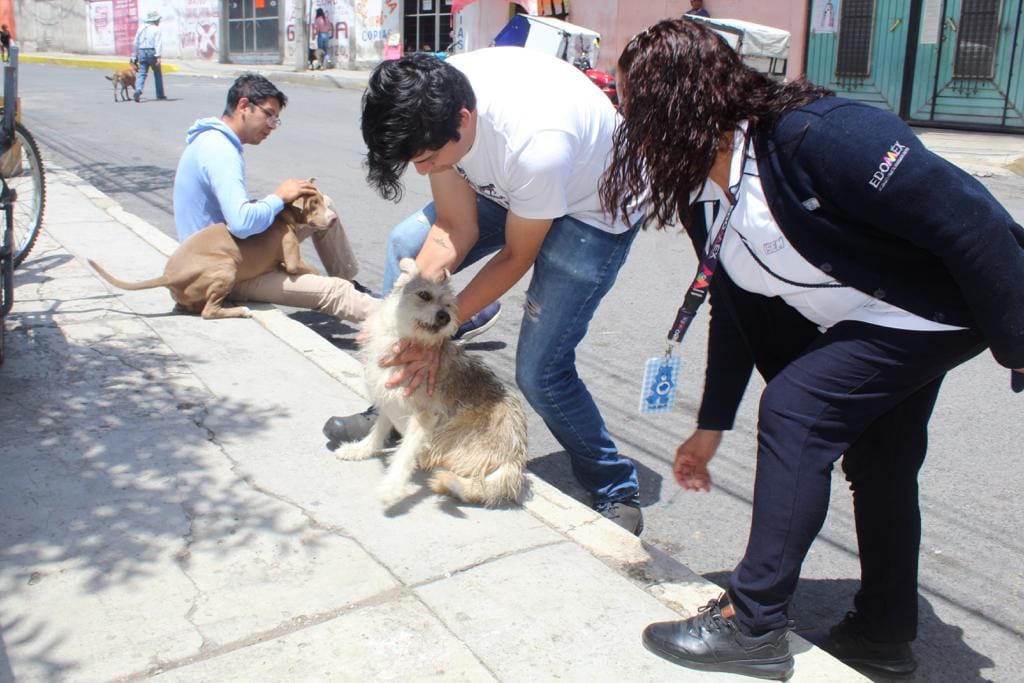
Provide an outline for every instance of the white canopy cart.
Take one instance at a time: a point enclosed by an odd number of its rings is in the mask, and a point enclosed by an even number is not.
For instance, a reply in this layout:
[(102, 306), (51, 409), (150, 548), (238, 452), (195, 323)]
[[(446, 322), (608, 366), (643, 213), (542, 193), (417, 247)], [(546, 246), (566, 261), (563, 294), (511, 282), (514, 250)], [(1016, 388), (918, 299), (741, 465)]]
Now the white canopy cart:
[(762, 72), (779, 77), (784, 76), (788, 60), (790, 40), (790, 33), (784, 30), (743, 20), (714, 18), (707, 18), (685, 14), (685, 18), (703, 23), (718, 33), (732, 48), (738, 52), (744, 62)]

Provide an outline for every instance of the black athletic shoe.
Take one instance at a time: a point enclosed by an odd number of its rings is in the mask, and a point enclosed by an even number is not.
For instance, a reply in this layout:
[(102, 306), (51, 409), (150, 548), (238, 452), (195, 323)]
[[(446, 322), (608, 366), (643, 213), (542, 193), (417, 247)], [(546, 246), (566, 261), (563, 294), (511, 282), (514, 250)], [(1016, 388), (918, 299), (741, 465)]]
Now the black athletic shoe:
[(376, 406), (370, 406), (367, 410), (357, 414), (346, 416), (335, 416), (328, 419), (322, 429), (324, 436), (328, 439), (327, 448), (334, 451), (343, 443), (359, 441), (368, 435), (377, 419), (378, 413)]
[(642, 532), (644, 527), (643, 515), (637, 497), (632, 497), (623, 500), (602, 502), (594, 505), (594, 509), (600, 514), (638, 537)]
[(892, 676), (909, 676), (916, 670), (917, 664), (909, 643), (882, 643), (869, 640), (864, 634), (863, 628), (855, 612), (848, 612), (842, 622), (827, 630), (816, 630), (798, 633), (805, 639), (848, 665)]
[(698, 615), (688, 620), (652, 623), (643, 632), (643, 644), (650, 651), (668, 660), (685, 667), (699, 670), (735, 673), (762, 678), (785, 680), (792, 674), (794, 663), (789, 649), (788, 626), (773, 630), (758, 636), (744, 635), (735, 618), (726, 618), (722, 613), (722, 608), (730, 603), (724, 594), (698, 610)]
[(142, 93), (140, 90), (136, 90), (133, 96), (134, 101), (139, 104), (141, 97)]

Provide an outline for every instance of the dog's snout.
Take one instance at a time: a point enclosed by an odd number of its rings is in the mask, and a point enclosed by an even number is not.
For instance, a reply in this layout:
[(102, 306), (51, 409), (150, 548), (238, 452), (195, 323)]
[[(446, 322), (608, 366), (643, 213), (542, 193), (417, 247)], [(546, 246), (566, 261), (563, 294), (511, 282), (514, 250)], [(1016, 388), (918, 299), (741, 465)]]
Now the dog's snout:
[(438, 326), (444, 326), (448, 324), (451, 320), (451, 316), (446, 310), (441, 310), (437, 312), (435, 317), (435, 321)]

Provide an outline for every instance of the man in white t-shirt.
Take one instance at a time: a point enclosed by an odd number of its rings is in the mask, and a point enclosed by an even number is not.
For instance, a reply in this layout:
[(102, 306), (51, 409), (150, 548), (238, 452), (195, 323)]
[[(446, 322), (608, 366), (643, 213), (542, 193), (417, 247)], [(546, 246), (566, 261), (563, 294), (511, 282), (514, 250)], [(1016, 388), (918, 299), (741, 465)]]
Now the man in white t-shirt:
[[(609, 160), (618, 115), (607, 97), (572, 65), (541, 53), (516, 47), (498, 47), (453, 56), (445, 62), (421, 53), (380, 64), (371, 76), (363, 102), (362, 131), (367, 147), (368, 180), (387, 200), (402, 195), (401, 176), (411, 162), (418, 173), (429, 176), (434, 201), (395, 227), (389, 239), (383, 291), (391, 291), (401, 257), (415, 257), (422, 271), (432, 274), (456, 270), (494, 254), (457, 297), (463, 323), (497, 300), (533, 268), (517, 348), (516, 381), (523, 394), (570, 456), (574, 475), (592, 495), (594, 508), (637, 535), (642, 529), (635, 464), (619, 452), (575, 366), (575, 352), (600, 301), (610, 289), (635, 237), (639, 211), (625, 223), (602, 210), (597, 187)], [(407, 348), (393, 360), (398, 369), (392, 383), (433, 381), (437, 349)], [(329, 419), (324, 432), (330, 439), (352, 435), (356, 416)]]

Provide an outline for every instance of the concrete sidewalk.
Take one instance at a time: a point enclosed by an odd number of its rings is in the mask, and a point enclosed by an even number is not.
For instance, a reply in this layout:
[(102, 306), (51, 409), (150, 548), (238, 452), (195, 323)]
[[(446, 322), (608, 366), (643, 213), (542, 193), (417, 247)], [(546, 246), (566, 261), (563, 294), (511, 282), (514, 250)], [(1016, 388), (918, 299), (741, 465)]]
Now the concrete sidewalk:
[[(339, 462), (327, 451), (319, 430), (326, 416), (364, 408), (359, 363), (310, 330), (268, 306), (252, 320), (209, 321), (169, 313), (172, 303), (166, 290), (115, 292), (84, 263), (93, 257), (123, 279), (144, 279), (160, 272), (174, 242), (71, 174), (50, 168), (46, 228), (29, 260), (17, 271), (14, 309), (7, 320), (7, 360), (0, 370), (0, 636), (0, 681), (163, 679), (189, 681), (256, 680), (713, 680), (730, 676), (701, 674), (671, 665), (643, 650), (639, 636), (647, 622), (685, 616), (720, 590), (533, 476), (524, 506), (486, 511), (419, 493), (385, 514), (373, 496), (385, 462)], [(794, 636), (797, 681), (863, 681), (856, 673)]]

